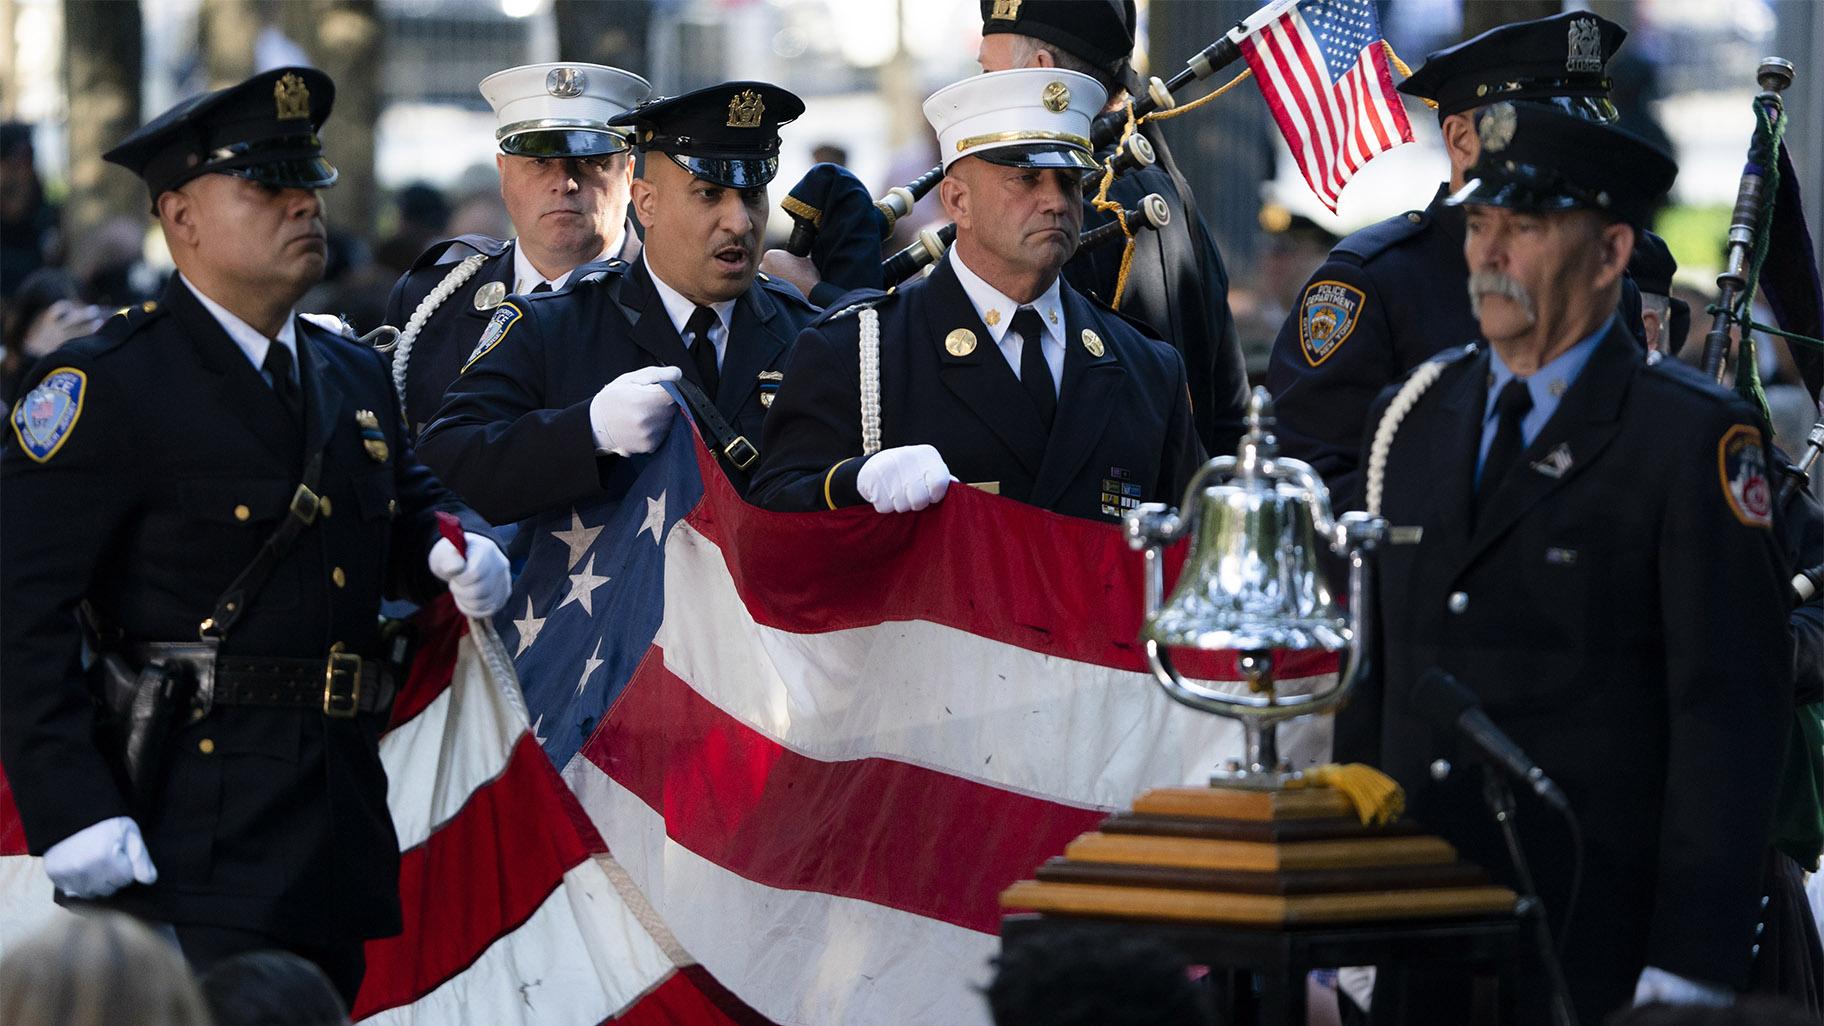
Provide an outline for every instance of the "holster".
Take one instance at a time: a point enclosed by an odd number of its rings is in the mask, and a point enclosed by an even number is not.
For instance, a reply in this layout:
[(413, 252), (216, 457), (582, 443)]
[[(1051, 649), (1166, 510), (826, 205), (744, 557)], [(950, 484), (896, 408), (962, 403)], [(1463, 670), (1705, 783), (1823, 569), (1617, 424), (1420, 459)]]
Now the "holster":
[(102, 708), (100, 731), (108, 752), (127, 785), (131, 803), (137, 813), (147, 810), (153, 803), (161, 763), (172, 732), (180, 723), (206, 714), (212, 704), (217, 643), (212, 641), (137, 644), (129, 650), (99, 650), (89, 672)]

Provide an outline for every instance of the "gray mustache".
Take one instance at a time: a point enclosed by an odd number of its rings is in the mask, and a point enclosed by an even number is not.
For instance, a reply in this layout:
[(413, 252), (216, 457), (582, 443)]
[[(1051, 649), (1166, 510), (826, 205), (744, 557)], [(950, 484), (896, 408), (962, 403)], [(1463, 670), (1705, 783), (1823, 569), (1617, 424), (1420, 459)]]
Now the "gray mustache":
[(1510, 299), (1520, 304), (1529, 319), (1536, 318), (1536, 308), (1532, 297), (1521, 283), (1502, 273), (1491, 271), (1476, 271), (1471, 274), (1468, 283), (1469, 296), (1473, 314), (1479, 317), (1481, 299), (1488, 294)]

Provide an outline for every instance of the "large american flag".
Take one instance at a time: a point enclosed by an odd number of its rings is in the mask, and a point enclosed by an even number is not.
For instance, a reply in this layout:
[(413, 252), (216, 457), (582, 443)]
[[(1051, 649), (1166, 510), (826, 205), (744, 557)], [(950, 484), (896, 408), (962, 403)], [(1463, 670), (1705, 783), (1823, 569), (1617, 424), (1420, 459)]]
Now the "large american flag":
[(1240, 47), (1294, 159), (1314, 193), (1334, 212), (1345, 184), (1373, 157), (1414, 137), (1393, 81), (1387, 50), (1370, 0), (1300, 0), (1256, 28), (1252, 19), (1237, 29)]
[[(1233, 723), (1176, 706), (1152, 681), (1139, 646), (1141, 564), (1116, 527), (1063, 517), (961, 486), (923, 513), (882, 516), (867, 508), (808, 514), (772, 514), (741, 502), (683, 417), (618, 501), (559, 511), (532, 523), (527, 563), (496, 625), (523, 687), (523, 697), (486, 675), (460, 622), (441, 606), (430, 611), (435, 642), (422, 654), (382, 744), (404, 856), (405, 934), (374, 944), (357, 1014), (383, 1023), (722, 1026), (732, 1023), (970, 1026), (989, 1022), (980, 994), (998, 945), (998, 894), (1147, 787), (1197, 781), (1242, 746)], [(49, 885), (0, 811), (1, 938), (48, 908)], [(1325, 755), (1327, 724), (1304, 722), (1282, 732), (1285, 750), (1303, 765)], [(1296, 692), (1334, 671), (1333, 659), (1286, 658), (1284, 688)], [(1243, 690), (1232, 659), (1185, 656), (1190, 673)]]

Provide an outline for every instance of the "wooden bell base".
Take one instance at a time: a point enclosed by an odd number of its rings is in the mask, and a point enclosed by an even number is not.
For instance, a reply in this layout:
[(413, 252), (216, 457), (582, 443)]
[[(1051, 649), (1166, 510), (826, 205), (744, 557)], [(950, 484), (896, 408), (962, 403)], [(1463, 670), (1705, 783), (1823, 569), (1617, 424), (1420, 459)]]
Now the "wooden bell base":
[(1453, 847), (1404, 820), (1380, 827), (1362, 825), (1345, 795), (1329, 787), (1263, 791), (1205, 786), (1154, 789), (1137, 798), (1132, 812), (1112, 814), (1096, 832), (1083, 834), (1036, 872), (1036, 879), (1017, 882), (1000, 895), (1001, 907), (1049, 914), (1264, 926), (1445, 918), (1512, 913), (1517, 897), (1510, 889), (1490, 884), (1483, 869), (1459, 860)]

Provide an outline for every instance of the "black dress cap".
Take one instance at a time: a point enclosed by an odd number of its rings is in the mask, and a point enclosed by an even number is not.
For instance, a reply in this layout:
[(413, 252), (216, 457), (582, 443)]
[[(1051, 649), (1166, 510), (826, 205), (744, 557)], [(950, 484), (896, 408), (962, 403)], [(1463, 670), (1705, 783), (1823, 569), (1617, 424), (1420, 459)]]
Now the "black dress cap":
[(1050, 44), (1111, 74), (1115, 74), (1130, 57), (1135, 43), (1136, 12), (1134, 0), (981, 0), (982, 34), (1011, 33), (1031, 37)]
[(1505, 100), (1522, 100), (1550, 103), (1592, 120), (1612, 122), (1618, 117), (1609, 97), (1611, 85), (1606, 66), (1628, 34), (1620, 25), (1588, 12), (1566, 12), (1548, 17), (1498, 26), (1471, 39), (1428, 54), (1423, 64), (1396, 87), (1403, 93), (1436, 102), (1442, 116)]
[(335, 183), (339, 174), (324, 157), (317, 133), (329, 116), (334, 100), (334, 82), (320, 70), (303, 67), (282, 67), (258, 74), (236, 85), (186, 99), (140, 128), (103, 155), (106, 160), (127, 168), (146, 182), (154, 198), (206, 173), (227, 173), (276, 187), (327, 188)]
[(1585, 209), (1600, 211), (1637, 228), (1646, 228), (1676, 178), (1677, 168), (1673, 158), (1652, 144), (1618, 128), (1587, 120), (1538, 103), (1495, 103), (1477, 117), (1482, 155), (1467, 175), (1467, 184), (1445, 202), (1452, 205), (1488, 205), (1533, 212)]
[(697, 177), (730, 188), (745, 189), (767, 185), (777, 173), (780, 144), (779, 128), (803, 114), (804, 104), (795, 94), (771, 83), (735, 80), (670, 98), (654, 98), (608, 121), (611, 125), (634, 127), (634, 145), (643, 152), (662, 152)]

